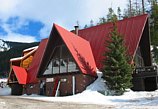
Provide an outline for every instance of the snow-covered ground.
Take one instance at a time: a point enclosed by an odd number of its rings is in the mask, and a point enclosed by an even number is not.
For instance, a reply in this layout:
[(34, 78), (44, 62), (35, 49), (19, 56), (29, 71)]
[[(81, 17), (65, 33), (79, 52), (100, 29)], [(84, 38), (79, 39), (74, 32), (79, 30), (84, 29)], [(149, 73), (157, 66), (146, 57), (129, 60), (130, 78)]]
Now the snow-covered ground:
[(130, 91), (125, 93), (124, 95), (120, 96), (105, 96), (101, 94), (96, 91), (93, 91), (87, 90), (83, 92), (82, 93), (71, 96), (63, 97), (48, 97), (36, 95), (32, 95), (28, 96), (27, 95), (23, 95), (22, 98), (33, 99), (38, 100), (58, 102), (69, 102), (83, 104), (92, 104), (107, 105), (124, 106), (129, 106), (127, 105), (136, 106), (157, 106), (158, 102), (158, 89), (157, 91), (149, 92), (134, 92), (130, 90)]
[(1, 88), (0, 86), (0, 96), (6, 96), (11, 94), (11, 89), (9, 87)]
[(101, 72), (98, 71), (98, 77), (96, 81), (86, 88), (86, 90), (81, 93), (75, 95), (63, 97), (48, 97), (36, 95), (31, 95), (29, 96), (25, 95), (21, 96), (24, 98), (40, 100), (49, 101), (66, 102), (70, 102), (86, 104), (92, 104), (109, 105), (117, 105), (121, 106), (132, 105), (136, 106), (136, 105), (140, 106), (145, 105), (154, 105), (154, 106), (158, 104), (158, 90), (151, 92), (135, 92), (129, 89), (121, 96), (106, 96), (98, 92), (105, 92), (105, 94), (108, 93), (108, 89), (105, 84), (103, 79), (101, 77)]
[(3, 78), (1, 79), (0, 77), (0, 83), (3, 82), (7, 82), (7, 78)]
[[(60, 102), (70, 102), (82, 104), (93, 104), (108, 105), (119, 106), (121, 109), (121, 107), (136, 106), (157, 106), (158, 102), (158, 90), (150, 92), (135, 92), (130, 90), (130, 89), (125, 93), (121, 96), (106, 96), (98, 92), (103, 92), (107, 93), (107, 87), (105, 87), (104, 81), (101, 77), (101, 75), (98, 75), (98, 79), (93, 83), (89, 86), (88, 86), (86, 90), (81, 93), (75, 95), (63, 97), (49, 97), (36, 95), (32, 95), (28, 96), (29, 95), (23, 95), (19, 97), (22, 98), (31, 99), (47, 101)], [(11, 90), (7, 87), (5, 88), (0, 88), (0, 95), (9, 95)], [(99, 74), (101, 73), (100, 71)]]
[[(11, 94), (11, 89), (6, 85), (7, 83), (7, 78), (3, 78), (5, 79), (0, 79), (0, 96), (4, 95), (2, 96), (9, 95)], [(2, 87), (3, 87), (3, 88), (2, 89)]]

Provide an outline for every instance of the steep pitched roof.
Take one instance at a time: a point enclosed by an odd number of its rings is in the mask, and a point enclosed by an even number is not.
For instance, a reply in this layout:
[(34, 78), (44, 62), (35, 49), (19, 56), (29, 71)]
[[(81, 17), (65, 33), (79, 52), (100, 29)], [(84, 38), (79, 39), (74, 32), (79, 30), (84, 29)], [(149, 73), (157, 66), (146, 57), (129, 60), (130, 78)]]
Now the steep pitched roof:
[[(136, 51), (140, 41), (142, 35), (144, 30), (145, 25), (147, 22), (148, 16), (149, 15), (145, 14), (144, 15), (133, 17), (119, 21), (117, 23), (118, 28), (118, 32), (123, 36), (124, 36), (125, 42), (126, 48), (127, 46), (128, 52), (129, 54), (134, 57)], [(106, 50), (104, 43), (111, 29), (112, 25), (112, 23), (106, 23), (104, 24), (92, 27), (85, 29), (79, 30), (79, 36), (80, 36), (90, 42), (90, 43), (94, 57), (97, 67), (100, 68), (102, 66), (101, 63), (102, 58), (103, 60), (103, 56), (102, 54), (104, 50)]]
[[(44, 52), (47, 44), (48, 39), (43, 39), (40, 43), (38, 48), (35, 49), (31, 51), (31, 53), (34, 52), (35, 52), (35, 54), (31, 64), (28, 69), (25, 69), (21, 67), (17, 66), (12, 66), (12, 70), (13, 72), (16, 76), (19, 83), (20, 84), (25, 84), (34, 83), (38, 81), (37, 78), (37, 76), (41, 62), (41, 61), (43, 57)], [(22, 59), (26, 57), (24, 55), (24, 57)], [(27, 54), (28, 56), (29, 54), (29, 53)], [(9, 77), (10, 79), (10, 76)]]
[(44, 71), (49, 63), (48, 63), (51, 58), (51, 55), (55, 46), (59, 43), (64, 42), (68, 49), (75, 61), (79, 68), (83, 74), (87, 74), (91, 75), (96, 76), (95, 69), (96, 71), (96, 66), (92, 52), (89, 42), (78, 36), (74, 34), (55, 24), (54, 25), (52, 31), (48, 40), (48, 42), (44, 57), (42, 61), (43, 64), (41, 65), (39, 75), (40, 75), (45, 72)]
[(59, 35), (65, 43), (70, 52), (75, 60), (79, 67), (82, 72), (83, 73), (85, 74), (96, 75), (96, 66), (92, 52), (89, 42), (78, 36), (74, 34), (55, 24), (54, 25), (54, 29), (55, 27), (59, 34)]
[(40, 43), (38, 48), (35, 54), (31, 64), (30, 66), (27, 70), (28, 74), (27, 79), (27, 83), (30, 83), (37, 82), (37, 76), (41, 62), (43, 57), (44, 53), (47, 43), (48, 39), (43, 39)]
[[(45, 72), (44, 71), (44, 67), (46, 68), (50, 59), (51, 59), (51, 53), (53, 50), (53, 46), (60, 42), (59, 37), (64, 42), (73, 57), (81, 71), (81, 72), (85, 74), (96, 75), (95, 71), (96, 69), (96, 65), (99, 69), (101, 66), (101, 60), (103, 59), (103, 55), (102, 54), (105, 49), (104, 43), (107, 35), (108, 35), (111, 29), (112, 25), (111, 23), (107, 23), (105, 24), (104, 24), (85, 29), (81, 30), (79, 30), (79, 36), (78, 36), (74, 34), (55, 24), (51, 32), (49, 39), (46, 39), (42, 40), (34, 56), (31, 66), (27, 70), (28, 74), (27, 75), (27, 79), (26, 83), (32, 83), (37, 81), (37, 74), (40, 75)], [(146, 14), (139, 16), (130, 18), (120, 21), (119, 20), (117, 24), (118, 26), (118, 30), (124, 37), (126, 46), (127, 46), (129, 54), (134, 57), (136, 51), (141, 39), (145, 26), (147, 23), (148, 16)], [(25, 83), (25, 79), (20, 81), (22, 82), (20, 83)], [(149, 36), (148, 31), (147, 33), (147, 39)], [(17, 76), (17, 78), (21, 78), (21, 76)], [(24, 74), (25, 76), (25, 70), (24, 72), (23, 70)], [(150, 50), (150, 45), (149, 48)], [(19, 68), (14, 68), (17, 69)]]
[(21, 84), (26, 84), (27, 82), (27, 72), (24, 68), (16, 66), (12, 66), (12, 70), (13, 70), (20, 85)]

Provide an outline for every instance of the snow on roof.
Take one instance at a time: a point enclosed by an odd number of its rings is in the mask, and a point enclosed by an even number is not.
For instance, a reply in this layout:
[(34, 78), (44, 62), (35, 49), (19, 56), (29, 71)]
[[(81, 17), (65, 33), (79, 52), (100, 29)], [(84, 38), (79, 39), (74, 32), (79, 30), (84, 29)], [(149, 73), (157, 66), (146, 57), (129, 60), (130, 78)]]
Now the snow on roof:
[(15, 61), (22, 60), (23, 57), (16, 57), (18, 58), (13, 58), (9, 60), (11, 61)]
[(25, 52), (29, 51), (33, 49), (37, 49), (39, 47), (37, 46), (33, 46), (35, 47), (28, 48), (22, 51)]
[(22, 57), (19, 57), (10, 59), (10, 61), (15, 61), (22, 60), (26, 58), (36, 51), (38, 47), (36, 48), (35, 48), (27, 54)]

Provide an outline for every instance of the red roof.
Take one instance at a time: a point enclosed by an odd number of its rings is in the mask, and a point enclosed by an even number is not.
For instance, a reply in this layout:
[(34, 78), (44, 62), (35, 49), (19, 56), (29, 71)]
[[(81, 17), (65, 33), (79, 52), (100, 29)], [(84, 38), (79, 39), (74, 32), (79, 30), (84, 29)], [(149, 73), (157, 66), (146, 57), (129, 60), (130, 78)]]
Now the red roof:
[(21, 67), (16, 66), (12, 66), (12, 68), (18, 80), (19, 84), (34, 83), (38, 81), (37, 78), (37, 76), (41, 62), (41, 61), (43, 57), (43, 56), (46, 46), (48, 39), (43, 39), (40, 43), (38, 48), (34, 56), (31, 64), (29, 68), (27, 69), (25, 69)]
[[(135, 17), (132, 17), (124, 20), (118, 21), (117, 26), (118, 24), (118, 29), (119, 33), (123, 35), (125, 40), (125, 43), (128, 49), (128, 53), (132, 56), (134, 57), (135, 53), (140, 41), (145, 25), (147, 21), (148, 15), (146, 14), (144, 15), (139, 16)], [(112, 26), (112, 23), (106, 23), (104, 24), (88, 28), (87, 29), (79, 30), (79, 36), (80, 36), (90, 42), (90, 43), (92, 50), (95, 61), (98, 68), (101, 68), (101, 61), (103, 58), (103, 53), (105, 49), (105, 45), (104, 44), (106, 37), (109, 33)]]
[(78, 36), (73, 33), (68, 31), (61, 27), (55, 24), (54, 23), (54, 28), (56, 28), (56, 29), (65, 43), (70, 52), (75, 60), (77, 64), (82, 72), (82, 73), (87, 74), (89, 74), (95, 76), (96, 74), (96, 66), (92, 52), (89, 42), (82, 38)]
[(20, 84), (26, 84), (27, 82), (27, 73), (25, 69), (21, 67), (16, 66), (12, 66), (12, 68), (16, 76), (19, 83)]
[(43, 57), (43, 56), (46, 46), (48, 39), (43, 39), (40, 43), (38, 48), (34, 56), (31, 64), (27, 71), (28, 71), (27, 83), (30, 83), (37, 82), (37, 76), (38, 72), (41, 62), (41, 61)]
[[(105, 24), (104, 24), (85, 29), (81, 30), (79, 30), (79, 36), (78, 36), (74, 34), (55, 24), (53, 29), (50, 35), (49, 39), (46, 39), (42, 40), (34, 56), (32, 63), (28, 69), (27, 68), (28, 75), (26, 72), (23, 68), (17, 67), (14, 66), (13, 69), (18, 79), (19, 83), (23, 84), (26, 83), (32, 83), (37, 82), (37, 75), (42, 73), (44, 71), (43, 66), (47, 66), (48, 62), (44, 62), (49, 60), (50, 59), (49, 54), (50, 56), (49, 52), (52, 51), (52, 46), (49, 45), (56, 43), (58, 37), (62, 38), (62, 39), (66, 45), (73, 57), (82, 73), (87, 74), (93, 75), (95, 76), (96, 74), (95, 69), (96, 71), (96, 66), (101, 69), (101, 62), (103, 58), (103, 53), (105, 49), (105, 45), (104, 44), (106, 37), (110, 31), (111, 27), (112, 27), (112, 23), (107, 23)], [(127, 46), (129, 54), (134, 57), (136, 51), (138, 46), (145, 27), (147, 20), (148, 16), (146, 14), (139, 16), (130, 18), (120, 21), (119, 20), (117, 24), (118, 26), (118, 30), (124, 37), (126, 46)], [(19, 73), (22, 72), (24, 73)]]

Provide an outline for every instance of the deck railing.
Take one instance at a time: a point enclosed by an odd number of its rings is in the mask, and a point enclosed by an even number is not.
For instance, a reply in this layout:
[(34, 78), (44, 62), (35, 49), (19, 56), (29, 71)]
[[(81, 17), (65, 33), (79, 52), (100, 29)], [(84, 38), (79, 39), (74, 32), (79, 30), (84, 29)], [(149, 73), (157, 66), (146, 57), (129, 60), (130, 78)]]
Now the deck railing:
[(137, 67), (134, 72), (134, 74), (138, 74), (149, 73), (147, 74), (153, 73), (157, 74), (158, 73), (158, 69), (157, 66), (146, 66), (142, 67)]

